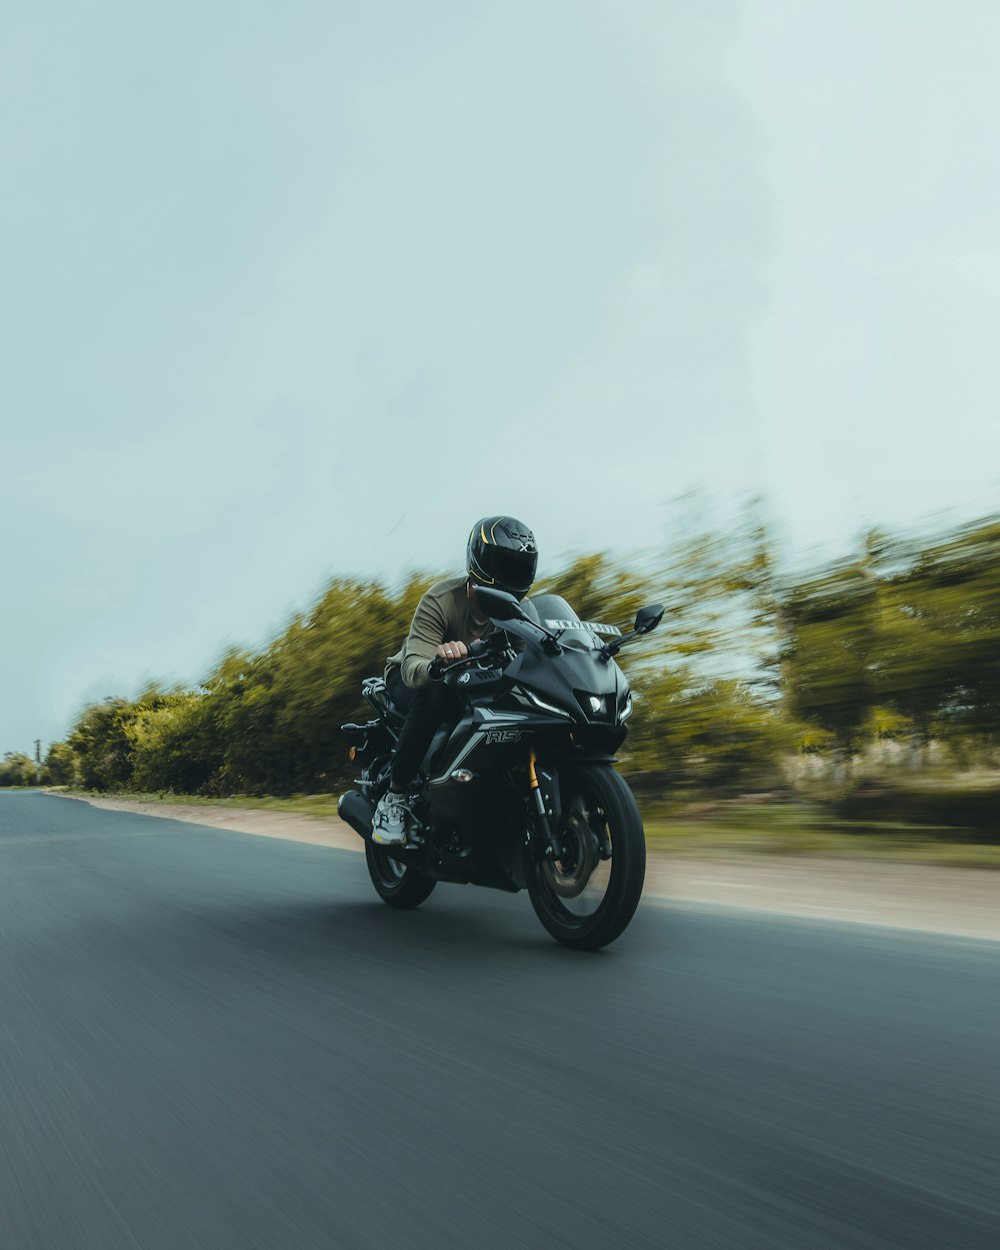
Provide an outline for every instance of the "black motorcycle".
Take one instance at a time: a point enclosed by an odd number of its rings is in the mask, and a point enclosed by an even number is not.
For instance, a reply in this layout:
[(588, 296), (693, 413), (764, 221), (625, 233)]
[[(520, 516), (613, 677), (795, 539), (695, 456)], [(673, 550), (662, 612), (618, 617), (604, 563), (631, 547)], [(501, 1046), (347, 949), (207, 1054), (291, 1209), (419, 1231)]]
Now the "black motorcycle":
[(499, 629), (487, 639), (473, 644), (467, 657), (446, 665), (434, 660), (435, 675), (458, 693), (463, 715), (437, 732), (409, 798), (414, 821), (404, 846), (383, 847), (370, 840), (375, 805), (388, 786), (392, 753), (405, 717), (390, 702), (382, 679), (366, 678), (362, 693), (376, 715), (365, 724), (346, 724), (353, 760), (362, 767), (357, 788), (342, 795), (337, 812), (364, 839), (368, 869), (376, 891), (389, 906), (411, 909), (425, 900), (439, 881), (474, 884), (515, 892), (526, 887), (538, 919), (557, 940), (571, 947), (594, 950), (614, 941), (627, 927), (639, 902), (645, 875), (645, 843), (642, 821), (631, 790), (614, 769), (614, 753), (626, 737), (632, 702), (628, 682), (613, 658), (623, 644), (657, 627), (664, 612), (660, 605), (640, 609), (631, 634), (583, 622), (561, 597), (544, 594), (522, 603), (502, 591), (477, 586), (477, 599)]

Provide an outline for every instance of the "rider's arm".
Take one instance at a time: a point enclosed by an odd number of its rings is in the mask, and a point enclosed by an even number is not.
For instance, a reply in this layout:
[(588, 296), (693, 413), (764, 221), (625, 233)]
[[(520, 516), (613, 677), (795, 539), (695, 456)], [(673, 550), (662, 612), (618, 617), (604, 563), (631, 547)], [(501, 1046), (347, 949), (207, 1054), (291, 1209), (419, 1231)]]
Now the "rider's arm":
[(428, 684), (431, 680), (430, 667), (438, 648), (446, 639), (447, 622), (439, 599), (428, 592), (421, 598), (413, 618), (408, 636), (403, 646), (401, 673), (403, 682), (409, 687), (414, 688)]

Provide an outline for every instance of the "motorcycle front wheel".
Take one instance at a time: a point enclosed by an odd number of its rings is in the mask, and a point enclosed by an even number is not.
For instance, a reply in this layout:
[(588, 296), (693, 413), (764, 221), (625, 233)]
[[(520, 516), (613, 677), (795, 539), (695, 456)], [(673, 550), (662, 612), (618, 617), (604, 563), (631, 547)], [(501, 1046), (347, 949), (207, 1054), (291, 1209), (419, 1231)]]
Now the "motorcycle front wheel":
[(411, 909), (421, 904), (430, 894), (437, 883), (434, 879), (423, 876), (391, 856), (387, 849), (374, 844), (366, 839), (365, 844), (366, 861), (370, 877), (377, 893), (389, 906), (401, 909)]
[(641, 816), (628, 784), (608, 765), (577, 765), (564, 771), (561, 778), (562, 818), (557, 840), (561, 852), (556, 860), (530, 860), (526, 865), (526, 882), (531, 903), (541, 923), (556, 940), (575, 949), (596, 950), (617, 939), (628, 925), (638, 905), (644, 881), (646, 852)]

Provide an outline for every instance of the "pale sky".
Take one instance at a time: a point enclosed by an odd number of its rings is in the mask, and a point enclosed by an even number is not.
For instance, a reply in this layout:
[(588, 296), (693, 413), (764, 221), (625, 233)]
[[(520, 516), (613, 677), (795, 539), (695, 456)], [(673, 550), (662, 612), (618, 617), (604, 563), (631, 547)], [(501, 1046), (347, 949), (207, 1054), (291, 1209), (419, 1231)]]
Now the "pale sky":
[(1000, 509), (1000, 6), (992, 0), (690, 0), (297, 2), (39, 3), (7, 7), (0, 22), (0, 289), (3, 611), (0, 621), (0, 753), (63, 737), (86, 700), (136, 692), (145, 679), (196, 683), (230, 642), (260, 646), (337, 573), (396, 579), (410, 567), (460, 568), (468, 528), (483, 513), (510, 511), (536, 528), (545, 570), (571, 551), (647, 549), (668, 541), (673, 499), (699, 488), (722, 518), (762, 492), (791, 561), (844, 552), (868, 524), (908, 528), (933, 515), (957, 521)]

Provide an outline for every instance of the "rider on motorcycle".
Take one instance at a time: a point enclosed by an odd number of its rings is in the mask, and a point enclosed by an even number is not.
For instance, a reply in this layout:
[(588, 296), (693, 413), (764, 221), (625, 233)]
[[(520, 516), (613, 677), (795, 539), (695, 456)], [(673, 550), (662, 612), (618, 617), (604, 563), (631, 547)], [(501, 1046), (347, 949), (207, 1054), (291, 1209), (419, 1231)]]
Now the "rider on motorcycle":
[(406, 716), (392, 764), (389, 788), (375, 808), (372, 841), (387, 846), (406, 842), (407, 794), (438, 727), (455, 711), (453, 693), (437, 680), (437, 662), (447, 664), (466, 656), (470, 643), (494, 633), (494, 626), (476, 601), (476, 585), (498, 588), (523, 599), (534, 581), (538, 560), (534, 534), (521, 522), (507, 515), (482, 518), (471, 531), (467, 546), (466, 575), (439, 581), (426, 592), (417, 606), (407, 638), (399, 652), (388, 659), (385, 678), (388, 697)]

